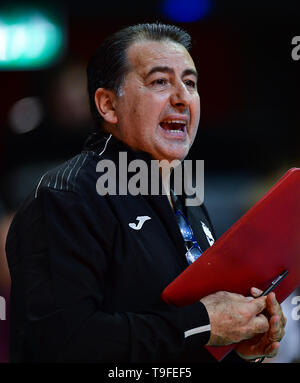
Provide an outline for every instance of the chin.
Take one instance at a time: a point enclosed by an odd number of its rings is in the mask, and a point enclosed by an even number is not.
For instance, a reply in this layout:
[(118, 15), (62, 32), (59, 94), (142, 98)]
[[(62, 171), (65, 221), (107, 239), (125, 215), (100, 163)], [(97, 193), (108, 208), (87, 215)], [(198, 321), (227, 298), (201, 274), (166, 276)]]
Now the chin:
[(160, 160), (167, 160), (169, 161), (178, 160), (182, 161), (187, 156), (188, 152), (189, 151), (167, 151), (169, 152), (164, 152), (159, 159)]
[(151, 153), (152, 157), (156, 160), (167, 160), (169, 161), (178, 160), (182, 161), (188, 154), (190, 146), (189, 146), (187, 142), (183, 143), (177, 144), (179, 143), (175, 143), (164, 145), (156, 145), (151, 148), (148, 152)]
[(179, 148), (173, 148), (172, 150), (166, 151), (166, 159), (173, 160), (180, 160), (180, 161), (184, 160), (187, 156), (189, 152), (189, 147), (184, 147), (180, 146)]

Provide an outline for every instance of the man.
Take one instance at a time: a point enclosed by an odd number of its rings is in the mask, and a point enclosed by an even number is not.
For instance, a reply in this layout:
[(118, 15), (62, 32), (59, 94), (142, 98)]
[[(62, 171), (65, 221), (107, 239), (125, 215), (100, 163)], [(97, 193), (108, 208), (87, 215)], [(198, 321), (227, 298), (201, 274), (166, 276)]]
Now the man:
[[(252, 299), (228, 292), (219, 292), (206, 297), (192, 305), (181, 308), (169, 306), (160, 299), (161, 291), (188, 266), (186, 245), (174, 213), (178, 209), (184, 210), (180, 198), (163, 195), (98, 195), (96, 185), (100, 175), (96, 172), (98, 161), (108, 160), (115, 164), (119, 175), (119, 152), (126, 153), (129, 161), (141, 159), (149, 164), (152, 159), (183, 160), (187, 155), (196, 135), (200, 116), (200, 106), (197, 88), (197, 72), (189, 52), (190, 36), (177, 27), (158, 24), (145, 24), (126, 28), (109, 37), (100, 47), (88, 64), (88, 84), (91, 108), (98, 131), (89, 139), (83, 152), (58, 168), (44, 175), (34, 191), (18, 213), (11, 227), (7, 242), (7, 254), (12, 278), (11, 347), (11, 360), (16, 361), (163, 362), (193, 361), (202, 362), (215, 360), (203, 346), (238, 343), (237, 352), (245, 360), (275, 355), (284, 332), (285, 320), (274, 295)], [(213, 231), (204, 206), (185, 210), (200, 247), (204, 250), (209, 247), (206, 236), (199, 224), (200, 220)], [(168, 178), (163, 177), (162, 182), (168, 195), (170, 190)], [(229, 358), (242, 360), (233, 352)], [(269, 318), (262, 314), (264, 309), (268, 312)]]

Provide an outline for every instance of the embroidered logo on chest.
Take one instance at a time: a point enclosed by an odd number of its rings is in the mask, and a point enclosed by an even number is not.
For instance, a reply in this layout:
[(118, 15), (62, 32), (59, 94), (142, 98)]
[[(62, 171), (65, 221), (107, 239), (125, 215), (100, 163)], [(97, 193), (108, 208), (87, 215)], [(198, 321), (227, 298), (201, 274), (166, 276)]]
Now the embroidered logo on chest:
[(147, 216), (139, 216), (135, 219), (138, 221), (138, 224), (134, 223), (129, 223), (129, 227), (135, 230), (140, 230), (146, 221), (151, 219), (151, 217)]

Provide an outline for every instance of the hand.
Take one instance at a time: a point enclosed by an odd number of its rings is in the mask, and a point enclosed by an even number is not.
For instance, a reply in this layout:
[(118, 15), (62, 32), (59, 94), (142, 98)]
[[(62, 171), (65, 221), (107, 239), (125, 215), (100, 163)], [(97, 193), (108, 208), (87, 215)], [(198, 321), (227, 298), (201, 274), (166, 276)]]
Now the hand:
[(250, 300), (242, 295), (221, 291), (207, 296), (201, 299), (201, 302), (205, 305), (210, 319), (211, 329), (211, 334), (210, 339), (207, 345), (214, 346), (221, 346), (239, 342), (243, 340), (253, 338), (255, 335), (267, 332), (269, 328), (269, 324), (267, 318), (261, 313), (266, 307), (266, 297), (253, 298)]
[[(286, 324), (286, 319), (282, 311), (281, 307), (277, 301), (274, 293), (270, 293), (267, 297), (266, 303), (269, 316), (269, 329), (265, 334), (257, 336), (252, 339), (243, 341), (239, 343), (239, 344), (235, 349), (239, 356), (247, 360), (254, 359), (261, 357), (266, 357), (271, 358), (277, 355), (279, 348), (279, 343), (283, 337), (285, 333), (284, 329)], [(260, 296), (262, 293), (262, 291), (252, 287), (251, 292), (254, 297)]]

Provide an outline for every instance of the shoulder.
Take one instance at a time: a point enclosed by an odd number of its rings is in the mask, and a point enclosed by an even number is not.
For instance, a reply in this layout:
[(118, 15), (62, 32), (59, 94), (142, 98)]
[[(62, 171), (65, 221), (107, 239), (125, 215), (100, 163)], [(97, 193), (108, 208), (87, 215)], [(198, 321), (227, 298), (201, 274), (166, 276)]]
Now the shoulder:
[(90, 186), (94, 191), (97, 177), (96, 167), (100, 159), (110, 158), (110, 157), (114, 158), (113, 150), (107, 150), (107, 145), (112, 135), (108, 137), (100, 137), (100, 139), (94, 143), (93, 142), (85, 147), (84, 151), (55, 168), (45, 173), (40, 179), (35, 189), (35, 197), (36, 199), (41, 190), (45, 189), (50, 189), (58, 191), (75, 192), (81, 192), (85, 189), (88, 190)]
[(97, 160), (94, 152), (88, 151), (90, 152), (83, 152), (70, 159), (64, 163), (57, 167), (46, 172), (40, 179), (35, 189), (34, 196), (36, 199), (41, 190), (45, 189), (49, 189), (58, 191), (75, 192), (77, 191), (80, 178), (83, 174), (92, 173), (90, 169), (91, 168), (94, 161), (96, 165)]

